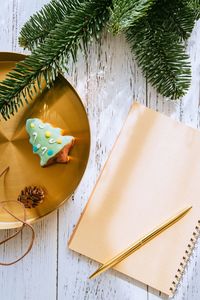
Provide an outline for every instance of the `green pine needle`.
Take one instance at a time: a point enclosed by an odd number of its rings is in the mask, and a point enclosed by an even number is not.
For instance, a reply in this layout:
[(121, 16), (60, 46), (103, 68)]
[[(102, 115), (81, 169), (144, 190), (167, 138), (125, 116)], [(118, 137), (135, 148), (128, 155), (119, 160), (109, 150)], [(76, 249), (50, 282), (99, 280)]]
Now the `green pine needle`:
[(48, 87), (51, 87), (52, 83), (58, 75), (59, 70), (65, 71), (70, 57), (72, 57), (75, 61), (78, 48), (86, 47), (92, 37), (98, 39), (101, 32), (108, 20), (111, 2), (110, 0), (87, 0), (80, 4), (72, 14), (68, 16), (51, 31), (43, 43), (34, 50), (32, 54), (23, 61), (18, 63), (13, 71), (9, 72), (6, 79), (0, 83), (0, 112), (5, 119), (9, 119), (10, 115), (14, 115), (23, 104), (23, 103), (28, 101), (27, 96), (31, 98), (34, 91), (37, 92), (36, 84), (43, 78), (45, 79)]
[(195, 17), (197, 21), (200, 17), (200, 0), (189, 0), (187, 1), (188, 3), (188, 7), (194, 11), (195, 13)]
[(189, 87), (191, 78), (189, 58), (185, 51), (185, 43), (192, 31), (196, 19), (200, 18), (200, 0), (77, 0), (51, 0), (49, 4), (45, 5), (40, 11), (32, 16), (22, 29), (19, 41), (21, 46), (32, 50), (32, 54), (23, 61), (17, 63), (13, 71), (9, 72), (5, 80), (0, 83), (0, 113), (6, 119), (15, 114), (19, 108), (33, 98), (35, 93), (42, 92), (41, 81), (46, 80), (47, 87), (51, 87), (59, 72), (65, 71), (71, 57), (75, 62), (78, 49), (85, 51), (91, 38), (98, 38), (100, 33), (108, 23), (113, 33), (121, 31), (125, 33), (138, 62), (149, 82), (163, 95), (173, 99), (177, 99), (183, 96)]
[(177, 0), (159, 0), (152, 7), (148, 13), (148, 15), (140, 19), (136, 24), (132, 26), (126, 31), (126, 35), (138, 62), (142, 69), (144, 74), (148, 80), (157, 90), (161, 94), (172, 99), (177, 99), (183, 96), (189, 88), (191, 79), (191, 70), (188, 56), (185, 52), (185, 47), (182, 42), (184, 40), (188, 38), (193, 28), (195, 19), (194, 14), (186, 5), (185, 1)]
[(111, 11), (111, 17), (109, 23), (110, 31), (111, 31), (115, 34), (126, 29), (131, 25), (147, 14), (148, 10), (153, 4), (156, 0), (113, 0), (113, 8)]
[(26, 22), (21, 30), (19, 38), (19, 43), (21, 47), (26, 48), (32, 51), (34, 49), (41, 43), (44, 42), (45, 38), (47, 37), (51, 30), (55, 29), (55, 26), (62, 21), (68, 16), (75, 11), (84, 0), (75, 0), (71, 1), (65, 0), (52, 0), (49, 4), (44, 5), (44, 6), (40, 11), (35, 14)]
[[(175, 0), (177, 1), (169, 0), (157, 0), (158, 4), (156, 5), (156, 9), (158, 16), (157, 18), (159, 23), (161, 20), (159, 19), (163, 18), (163, 25), (165, 26), (165, 30), (170, 33), (172, 32), (176, 34), (177, 38), (181, 41), (186, 41), (190, 36), (194, 26), (195, 22), (195, 17), (196, 13), (195, 12), (192, 8), (188, 7), (188, 0)], [(160, 16), (160, 18), (158, 12), (160, 11), (161, 12)], [(155, 13), (154, 15), (151, 17), (154, 17)]]

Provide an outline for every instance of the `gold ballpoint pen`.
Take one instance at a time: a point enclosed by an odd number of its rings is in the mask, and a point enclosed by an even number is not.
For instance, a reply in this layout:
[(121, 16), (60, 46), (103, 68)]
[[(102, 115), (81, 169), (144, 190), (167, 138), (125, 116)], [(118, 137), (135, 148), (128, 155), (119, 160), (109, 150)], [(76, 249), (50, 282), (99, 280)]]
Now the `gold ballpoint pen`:
[(114, 266), (119, 263), (133, 253), (139, 249), (151, 240), (168, 228), (174, 224), (187, 214), (192, 207), (191, 205), (180, 212), (163, 223), (159, 226), (154, 229), (137, 241), (131, 245), (126, 249), (120, 253), (110, 260), (100, 266), (88, 279), (92, 279), (96, 277), (110, 268)]

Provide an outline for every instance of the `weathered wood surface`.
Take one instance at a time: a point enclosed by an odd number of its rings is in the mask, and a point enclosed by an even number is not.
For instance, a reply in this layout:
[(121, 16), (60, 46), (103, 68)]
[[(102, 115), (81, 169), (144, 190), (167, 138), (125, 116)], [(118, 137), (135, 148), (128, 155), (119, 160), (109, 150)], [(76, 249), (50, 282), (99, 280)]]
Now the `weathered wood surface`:
[[(80, 95), (87, 110), (91, 126), (92, 138), (92, 144), (90, 158), (87, 170), (79, 187), (71, 199), (57, 211), (42, 220), (37, 222), (34, 226), (37, 238), (32, 251), (25, 259), (14, 266), (0, 268), (0, 300), (70, 300), (74, 299), (81, 300), (122, 300), (159, 300), (164, 298), (159, 292), (112, 270), (93, 281), (87, 280), (88, 275), (97, 267), (97, 263), (68, 250), (67, 241), (82, 211), (118, 133), (126, 117), (133, 99), (137, 100), (154, 109), (194, 127), (199, 127), (200, 42), (200, 23), (197, 23), (191, 38), (188, 43), (188, 49), (192, 63), (193, 78), (191, 88), (186, 97), (180, 102), (168, 102), (160, 96), (147, 84), (131, 54), (128, 46), (123, 36), (115, 37), (105, 33), (100, 42), (91, 45), (87, 58), (80, 56), (76, 66), (72, 66), (68, 78)], [(24, 53), (23, 49), (19, 48), (17, 39), (21, 27), (30, 15), (42, 7), (49, 0), (0, 0), (0, 51), (11, 51)], [(200, 300), (200, 247), (198, 243), (174, 300)], [(8, 260), (18, 255), (28, 243), (29, 234), (25, 232), (17, 239), (2, 247), (0, 251), (0, 259)], [(1, 238), (7, 236), (10, 232), (0, 231)]]

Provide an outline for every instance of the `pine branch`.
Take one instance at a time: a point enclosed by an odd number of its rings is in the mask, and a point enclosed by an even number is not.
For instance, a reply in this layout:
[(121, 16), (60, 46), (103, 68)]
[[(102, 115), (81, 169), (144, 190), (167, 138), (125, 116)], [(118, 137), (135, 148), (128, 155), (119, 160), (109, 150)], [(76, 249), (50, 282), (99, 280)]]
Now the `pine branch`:
[(194, 14), (190, 11), (191, 14), (189, 20), (188, 17), (187, 9), (185, 1), (163, 0), (158, 0), (156, 4), (152, 6), (147, 16), (142, 18), (134, 25), (127, 30), (126, 35), (139, 64), (147, 78), (160, 94), (173, 99), (177, 99), (183, 96), (190, 85), (191, 73), (190, 68), (189, 57), (185, 52), (185, 48), (181, 41), (187, 37), (188, 37), (192, 30), (194, 23)]
[(65, 0), (53, 0), (48, 4), (44, 5), (44, 7), (38, 12), (32, 16), (30, 18), (24, 25), (21, 30), (19, 38), (19, 43), (21, 47), (26, 48), (32, 51), (34, 49), (41, 43), (43, 43), (46, 37), (47, 37), (51, 30), (55, 29), (55, 26), (63, 20), (67, 16), (74, 12), (84, 0), (75, 0), (71, 1)]
[(156, 14), (158, 13), (158, 9), (162, 9), (162, 16), (164, 19), (164, 26), (166, 26), (166, 30), (170, 33), (172, 32), (176, 34), (178, 39), (179, 36), (179, 41), (186, 41), (190, 36), (194, 26), (195, 22), (195, 12), (192, 8), (188, 7), (188, 0), (175, 0), (177, 1), (169, 0), (163, 0), (157, 4)]
[(70, 57), (76, 60), (76, 57), (78, 48), (86, 47), (91, 38), (94, 37), (98, 39), (100, 33), (109, 19), (109, 13), (111, 2), (111, 0), (87, 0), (80, 4), (74, 12), (68, 16), (50, 32), (44, 43), (34, 50), (32, 54), (23, 61), (18, 63), (13, 71), (9, 72), (6, 79), (0, 83), (0, 112), (5, 119), (9, 119), (10, 115), (14, 115), (23, 104), (28, 101), (28, 95), (31, 99), (33, 96), (34, 90), (37, 91), (37, 86), (40, 90), (40, 83), (42, 78), (46, 79), (47, 86), (50, 87), (52, 83), (58, 75), (58, 69), (65, 70)]
[[(148, 13), (151, 8), (153, 12), (155, 8), (156, 16), (159, 16), (159, 8), (162, 2), (162, 16), (164, 19), (168, 18), (167, 23), (170, 28), (166, 28), (166, 30), (173, 31), (177, 33), (180, 37), (180, 39), (186, 40), (190, 35), (194, 25), (195, 14), (194, 9), (196, 9), (198, 0), (178, 0), (174, 1), (168, 0), (163, 1), (155, 0), (113, 0), (113, 7), (110, 20), (110, 24), (111, 30), (115, 33), (125, 30), (134, 25), (140, 18), (145, 17)], [(187, 3), (190, 2), (190, 5)]]
[(147, 14), (148, 10), (153, 4), (156, 0), (113, 0), (113, 8), (111, 12), (111, 15), (109, 23), (110, 30), (115, 34), (126, 29), (131, 25)]
[(196, 20), (198, 20), (200, 17), (200, 0), (188, 0), (188, 7), (194, 11)]

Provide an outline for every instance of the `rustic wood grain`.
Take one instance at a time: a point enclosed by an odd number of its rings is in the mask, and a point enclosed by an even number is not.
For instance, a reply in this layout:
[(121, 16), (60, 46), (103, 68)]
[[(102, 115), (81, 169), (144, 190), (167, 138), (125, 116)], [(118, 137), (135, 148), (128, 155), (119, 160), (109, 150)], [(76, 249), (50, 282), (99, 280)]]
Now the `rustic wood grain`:
[[(56, 289), (57, 267), (57, 212), (55, 212), (46, 218), (36, 223), (34, 226), (36, 233), (36, 241), (32, 251), (24, 260), (13, 266), (7, 267), (0, 267), (0, 299), (3, 300), (36, 300), (52, 300), (56, 299), (57, 287)], [(0, 51), (18, 51), (23, 52), (23, 49), (19, 49), (17, 43), (17, 39), (20, 28), (30, 15), (39, 9), (42, 5), (49, 1), (23, 1), (10, 0), (6, 1), (1, 1), (0, 16), (1, 23), (0, 32)], [(15, 240), (14, 240), (1, 247), (0, 256), (0, 260), (10, 261), (19, 256), (28, 244), (30, 236), (28, 231), (26, 231)], [(2, 239), (10, 233), (10, 231), (1, 231), (0, 235), (0, 239)]]
[[(6, 268), (0, 267), (0, 300), (7, 300), (88, 300), (147, 300), (159, 300), (164, 299), (164, 295), (155, 290), (118, 273), (112, 270), (93, 281), (87, 281), (88, 275), (97, 267), (96, 263), (67, 249), (67, 242), (93, 188), (99, 174), (109, 154), (133, 100), (135, 99), (154, 109), (194, 127), (199, 127), (200, 44), (200, 23), (197, 23), (191, 38), (188, 43), (188, 49), (192, 63), (193, 80), (190, 90), (184, 99), (178, 102), (167, 101), (159, 95), (148, 85), (136, 63), (123, 36), (113, 37), (109, 34), (104, 33), (99, 43), (92, 43), (86, 58), (80, 54), (76, 66), (71, 65), (70, 72), (67, 77), (77, 90), (81, 97), (86, 108), (90, 122), (92, 141), (89, 164), (80, 185), (68, 202), (55, 212), (34, 225), (37, 238), (32, 251), (25, 259), (14, 266)], [(21, 27), (28, 17), (49, 1), (47, 0), (5, 0), (1, 2), (0, 15), (0, 51), (11, 51), (24, 52), (18, 45), (18, 36)], [(200, 300), (200, 243), (198, 243), (174, 300)], [(0, 259), (11, 259), (19, 254), (24, 249), (28, 242), (29, 235), (26, 231), (17, 239), (2, 247), (0, 251)], [(11, 231), (0, 231), (0, 238), (7, 236)]]

